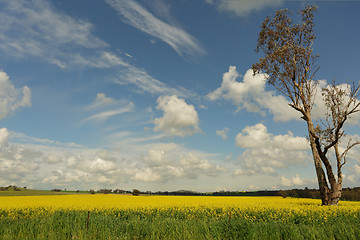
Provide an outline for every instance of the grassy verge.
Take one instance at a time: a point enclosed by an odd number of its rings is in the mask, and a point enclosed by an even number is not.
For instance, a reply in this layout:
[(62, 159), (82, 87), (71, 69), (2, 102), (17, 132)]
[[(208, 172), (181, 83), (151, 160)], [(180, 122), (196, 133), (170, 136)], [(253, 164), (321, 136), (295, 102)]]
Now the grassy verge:
[(185, 215), (175, 215), (172, 211), (150, 212), (146, 213), (140, 210), (131, 210), (111, 212), (91, 212), (88, 221), (88, 211), (69, 210), (59, 210), (51, 213), (44, 212), (44, 214), (24, 212), (18, 212), (14, 215), (7, 215), (3, 212), (0, 221), (0, 239), (269, 239), (273, 240), (280, 239), (357, 239), (360, 235), (359, 220), (358, 216), (342, 217), (324, 222), (314, 222), (298, 221), (294, 219), (284, 222), (275, 220), (267, 221), (260, 219), (250, 221), (240, 217), (229, 218), (223, 217), (218, 218), (204, 217), (200, 215), (195, 218), (190, 218)]

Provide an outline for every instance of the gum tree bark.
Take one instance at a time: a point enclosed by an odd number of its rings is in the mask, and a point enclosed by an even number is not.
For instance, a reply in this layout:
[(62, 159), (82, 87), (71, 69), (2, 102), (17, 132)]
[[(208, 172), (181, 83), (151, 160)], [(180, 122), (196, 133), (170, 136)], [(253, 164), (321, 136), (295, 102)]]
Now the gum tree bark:
[[(336, 86), (335, 83), (322, 90), (322, 95), (326, 105), (328, 112), (325, 116), (326, 120), (321, 122), (322, 126), (313, 122), (311, 113), (318, 87), (318, 85), (314, 78), (319, 68), (315, 64), (318, 56), (313, 54), (312, 44), (316, 38), (314, 31), (314, 14), (317, 10), (317, 6), (307, 5), (305, 8), (299, 11), (300, 21), (296, 23), (289, 17), (290, 13), (287, 9), (277, 11), (273, 18), (267, 17), (262, 24), (258, 39), (257, 48), (257, 53), (261, 52), (265, 55), (256, 63), (252, 66), (254, 74), (261, 73), (267, 74), (267, 82), (272, 85), (281, 93), (290, 100), (289, 106), (301, 113), (301, 118), (306, 122), (308, 131), (308, 137), (310, 144), (323, 205), (336, 205), (341, 197), (342, 187), (342, 168), (346, 162), (346, 156), (349, 150), (360, 143), (359, 141), (352, 142), (351, 139), (345, 149), (341, 154), (339, 151), (340, 140), (345, 136), (343, 129), (344, 124), (350, 115), (359, 111), (359, 85), (351, 87)], [(332, 165), (327, 156), (330, 149), (334, 150), (334, 154), (336, 158), (336, 166), (337, 174), (335, 175)]]

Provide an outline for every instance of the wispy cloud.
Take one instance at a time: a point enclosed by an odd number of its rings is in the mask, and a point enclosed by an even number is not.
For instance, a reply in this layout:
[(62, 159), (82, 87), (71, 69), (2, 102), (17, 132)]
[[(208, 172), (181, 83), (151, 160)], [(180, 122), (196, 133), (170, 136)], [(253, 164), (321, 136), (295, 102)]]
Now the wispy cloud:
[(278, 6), (282, 4), (285, 0), (206, 0), (204, 1), (208, 3), (216, 6), (219, 11), (226, 12), (230, 12), (240, 17), (243, 17), (249, 14), (254, 11), (258, 11), (266, 7)]
[(73, 50), (77, 48), (94, 49), (100, 49), (108, 46), (108, 44), (95, 36), (91, 32), (93, 26), (89, 22), (72, 18), (66, 14), (55, 11), (48, 1), (42, 0), (31, 0), (27, 1), (15, 0), (10, 1), (2, 1), (0, 4), (0, 36), (0, 49), (9, 56), (18, 58), (33, 57), (38, 57), (43, 59), (62, 68), (66, 68), (69, 64), (75, 62), (76, 54)]
[(124, 84), (132, 84), (138, 87), (138, 91), (145, 93), (150, 93), (156, 95), (176, 95), (182, 97), (193, 97), (197, 95), (195, 92), (186, 89), (182, 87), (172, 87), (163, 82), (156, 79), (148, 74), (145, 70), (132, 66), (131, 66), (126, 69), (119, 71), (118, 76), (110, 80), (117, 84), (123, 85)]
[(105, 111), (95, 114), (87, 118), (85, 121), (94, 120), (99, 121), (103, 121), (113, 116), (129, 112), (131, 112), (134, 110), (135, 104), (131, 102), (126, 106), (118, 109), (117, 109)]
[(179, 27), (170, 24), (160, 20), (136, 2), (132, 0), (105, 0), (109, 5), (117, 11), (120, 15), (126, 19), (125, 22), (142, 31), (169, 44), (178, 54), (182, 56), (187, 55), (201, 55), (205, 54), (205, 51), (198, 42), (198, 40)]
[(10, 140), (17, 143), (26, 144), (38, 145), (45, 146), (50, 146), (62, 148), (80, 148), (84, 146), (77, 144), (73, 142), (61, 142), (49, 139), (41, 138), (40, 138), (29, 136), (23, 133), (17, 132), (11, 132), (10, 135)]
[[(108, 43), (99, 38), (92, 33), (93, 25), (89, 22), (77, 19), (58, 11), (46, 0), (31, 0), (27, 1), (14, 0), (0, 2), (0, 52), (13, 58), (37, 58), (64, 69), (70, 68), (78, 66), (105, 69), (110, 68), (114, 69), (119, 75), (114, 82), (122, 84), (134, 84), (139, 92), (161, 95), (165, 94), (170, 95), (174, 94), (184, 97), (195, 96), (192, 92), (181, 87), (173, 88), (149, 75), (145, 70), (130, 64), (120, 56), (112, 52)], [(124, 8), (129, 10), (128, 14), (134, 18), (134, 24), (136, 21), (135, 16), (131, 15), (139, 11), (144, 14), (143, 21), (152, 21), (147, 28), (154, 28), (151, 33), (165, 39), (173, 45), (182, 54), (186, 52), (202, 52), (201, 48), (192, 37), (183, 31), (160, 21), (144, 10), (137, 4), (130, 1), (121, 2), (113, 1), (114, 6), (121, 8), (119, 2), (124, 3)], [(156, 26), (163, 28), (165, 32), (159, 31), (155, 31)], [(131, 5), (135, 10), (131, 11)]]
[(107, 96), (103, 93), (97, 93), (95, 100), (89, 105), (85, 107), (88, 110), (93, 110), (105, 107), (108, 107), (118, 105), (124, 105), (127, 101), (123, 99), (118, 100)]

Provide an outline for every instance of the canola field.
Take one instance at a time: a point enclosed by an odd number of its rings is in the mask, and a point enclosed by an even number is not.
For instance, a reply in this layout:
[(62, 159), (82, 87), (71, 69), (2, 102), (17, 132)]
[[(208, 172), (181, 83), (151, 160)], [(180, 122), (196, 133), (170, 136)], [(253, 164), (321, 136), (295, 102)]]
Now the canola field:
[(98, 194), (94, 195), (73, 195), (0, 197), (0, 239), (360, 239), (360, 202), (349, 202), (341, 201), (338, 207), (330, 207), (320, 206), (320, 200), (273, 197), (221, 197), (199, 196), (153, 196), (107, 195)]

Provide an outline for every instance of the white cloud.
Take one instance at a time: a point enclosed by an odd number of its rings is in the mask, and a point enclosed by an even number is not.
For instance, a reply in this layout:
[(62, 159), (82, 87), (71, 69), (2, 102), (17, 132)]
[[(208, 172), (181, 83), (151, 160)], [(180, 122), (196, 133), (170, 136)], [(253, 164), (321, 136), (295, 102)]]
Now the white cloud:
[[(65, 68), (75, 62), (79, 51), (73, 50), (79, 48), (94, 49), (100, 49), (108, 46), (108, 44), (98, 38), (91, 33), (93, 26), (89, 22), (72, 18), (65, 14), (55, 11), (49, 2), (44, 0), (33, 0), (29, 1), (14, 0), (1, 2), (0, 20), (2, 23), (0, 27), (0, 49), (8, 55), (14, 57), (22, 58), (23, 57), (40, 57), (61, 68)], [(99, 58), (94, 55), (86, 57), (94, 58)]]
[(109, 141), (116, 146), (122, 146), (120, 150), (122, 153), (129, 152), (130, 158), (133, 159), (137, 156), (142, 156), (138, 160), (130, 162), (127, 168), (127, 173), (133, 181), (150, 182), (166, 182), (170, 180), (175, 180), (180, 178), (185, 179), (195, 179), (201, 176), (213, 177), (218, 176), (227, 170), (209, 159), (214, 158), (213, 155), (198, 151), (192, 150), (175, 143), (163, 143), (158, 141), (163, 137), (159, 136), (153, 136), (146, 138), (143, 137), (139, 138), (127, 133), (117, 134), (119, 138), (117, 141), (113, 135), (109, 140)]
[(155, 95), (176, 95), (182, 97), (193, 97), (197, 94), (192, 91), (179, 87), (174, 88), (160, 81), (149, 75), (146, 71), (136, 67), (131, 66), (124, 70), (120, 72), (117, 78), (112, 79), (113, 82), (119, 84), (132, 84), (138, 87), (141, 92), (154, 94)]
[(97, 93), (96, 97), (94, 101), (91, 105), (88, 106), (88, 108), (96, 108), (111, 105), (116, 102), (116, 100), (110, 97), (108, 97), (103, 93)]
[(261, 124), (258, 124), (254, 126), (249, 126), (243, 129), (241, 133), (238, 134), (235, 139), (236, 145), (243, 148), (260, 148), (269, 144), (271, 140), (271, 134), (267, 132), (267, 129), (265, 125)]
[[(207, 96), (208, 100), (214, 101), (222, 98), (233, 103), (234, 105), (238, 106), (238, 110), (246, 109), (247, 111), (259, 113), (265, 115), (264, 108), (274, 115), (274, 120), (279, 121), (287, 121), (293, 119), (300, 119), (300, 114), (288, 106), (289, 102), (282, 95), (275, 95), (274, 92), (265, 90), (266, 80), (266, 74), (259, 74), (253, 75), (252, 69), (247, 70), (244, 76), (241, 76), (236, 70), (236, 66), (230, 66), (228, 72), (224, 73), (221, 86), (214, 91), (209, 93)], [(236, 81), (240, 77), (244, 78), (242, 82)]]
[(229, 131), (229, 129), (227, 128), (222, 129), (224, 130), (217, 130), (216, 133), (219, 137), (220, 135), (225, 141), (227, 139), (227, 135)]
[(121, 108), (110, 110), (104, 111), (93, 115), (87, 118), (85, 121), (93, 120), (98, 121), (104, 121), (113, 116), (126, 113), (128, 112), (132, 112), (134, 110), (135, 104), (131, 102), (126, 106)]
[[(340, 153), (344, 152), (347, 147), (347, 145), (349, 142), (354, 143), (358, 141), (359, 143), (360, 139), (360, 136), (355, 134), (354, 135), (346, 134), (342, 139), (339, 146), (339, 151)], [(354, 146), (350, 151), (349, 150), (346, 156), (347, 159), (350, 160), (354, 161), (360, 164), (360, 158), (359, 160), (360, 152), (360, 145), (356, 145), (358, 146)]]
[(142, 164), (139, 164), (132, 178), (135, 180), (146, 182), (165, 182), (171, 179), (178, 178), (185, 178), (196, 179), (199, 175), (213, 176), (211, 177), (218, 176), (224, 172), (225, 168), (215, 164), (201, 157), (199, 153), (188, 152), (188, 151), (175, 144), (166, 145), (161, 144), (157, 145), (153, 145), (146, 155)]
[(90, 67), (99, 68), (109, 68), (117, 66), (123, 67), (127, 68), (132, 66), (126, 62), (120, 57), (110, 52), (98, 49), (97, 49), (90, 53), (92, 54), (86, 56), (79, 53), (75, 53), (71, 55), (69, 54), (68, 53), (67, 60), (73, 65), (77, 65)]
[(106, 50), (109, 48), (109, 44), (92, 34), (93, 26), (90, 22), (73, 18), (57, 10), (46, 0), (34, 0), (26, 1), (14, 0), (1, 3), (0, 20), (3, 24), (0, 27), (0, 50), (9, 56), (17, 58), (32, 58), (37, 57), (63, 69), (70, 68), (76, 66), (83, 66), (99, 68), (108, 68), (116, 66), (129, 67), (130, 65), (120, 57)]
[(114, 162), (113, 162), (109, 160), (104, 159), (100, 157), (97, 157), (96, 159), (90, 162), (89, 169), (92, 172), (107, 172), (113, 170), (115, 170), (116, 166), (115, 166)]
[(48, 154), (43, 157), (43, 161), (48, 164), (57, 164), (62, 162), (63, 161), (63, 157), (58, 155), (52, 154)]
[(26, 180), (32, 179), (34, 176), (34, 172), (38, 171), (42, 156), (42, 152), (32, 149), (23, 147), (19, 145), (8, 144), (7, 141), (9, 137), (9, 132), (4, 127), (0, 132), (0, 138), (2, 142), (0, 149), (0, 182), (8, 183), (6, 184), (19, 183), (24, 184)]
[[(315, 97), (314, 105), (312, 111), (312, 115), (313, 119), (317, 120), (324, 119), (325, 115), (326, 115), (328, 110), (327, 109), (321, 93), (322, 93), (322, 89), (329, 88), (330, 86), (327, 82), (326, 80), (320, 80), (316, 82), (318, 83), (317, 87), (317, 93)], [(349, 89), (351, 89), (351, 85), (343, 83), (344, 84), (339, 84), (335, 86), (344, 91), (345, 91), (344, 102), (349, 101), (349, 96), (350, 94)], [(346, 124), (351, 125), (355, 125), (360, 123), (360, 114), (358, 113), (354, 113), (356, 114), (351, 115), (351, 117), (347, 119)], [(357, 104), (359, 101), (359, 99), (357, 99)]]
[(11, 132), (10, 135), (11, 140), (15, 140), (17, 143), (28, 144), (33, 144), (41, 146), (53, 146), (67, 148), (80, 148), (84, 146), (82, 146), (73, 142), (61, 142), (48, 139), (40, 138), (39, 138), (28, 136), (22, 133), (16, 132)]
[(275, 7), (281, 5), (285, 1), (283, 0), (206, 0), (204, 1), (210, 4), (215, 4), (217, 8), (219, 11), (235, 13), (234, 14), (240, 17), (248, 16), (251, 12), (260, 10), (267, 7)]
[(359, 176), (360, 176), (360, 166), (357, 164), (356, 163), (353, 169), (354, 172)]
[(283, 176), (281, 176), (281, 180), (280, 181), (281, 185), (285, 187), (302, 186), (305, 184), (305, 180), (301, 179), (299, 175), (297, 173), (296, 176), (291, 178), (292, 179), (288, 178), (287, 178)]
[[(221, 86), (217, 89), (207, 95), (207, 98), (212, 101), (223, 99), (230, 101), (235, 105), (238, 106), (238, 111), (244, 109), (249, 112), (254, 112), (262, 115), (266, 114), (265, 110), (273, 114), (275, 121), (279, 121), (300, 120), (301, 114), (289, 106), (290, 101), (289, 101), (282, 95), (276, 95), (276, 93), (265, 89), (267, 76), (264, 74), (256, 74), (254, 77), (252, 69), (247, 70), (244, 76), (241, 76), (236, 70), (236, 66), (230, 66), (228, 72), (224, 73)], [(317, 80), (316, 94), (314, 100), (314, 105), (312, 111), (312, 118), (317, 121), (324, 118), (326, 116), (327, 110), (322, 94), (322, 89), (329, 87), (326, 80)], [(348, 119), (347, 124), (354, 125), (360, 123), (360, 114), (354, 114)], [(350, 86), (347, 84), (341, 84), (337, 86), (347, 91), (347, 95), (345, 98), (346, 102), (349, 98), (349, 94), (348, 90)], [(243, 81), (237, 81), (238, 77), (242, 77)]]
[(97, 93), (95, 100), (89, 105), (84, 108), (87, 110), (93, 112), (93, 115), (92, 115), (84, 120), (85, 121), (90, 121), (88, 120), (100, 122), (107, 120), (107, 119), (116, 115), (123, 114), (129, 112), (133, 112), (135, 105), (133, 102), (129, 102), (125, 100), (117, 100), (113, 98), (109, 97), (108, 97), (103, 93)]
[(183, 56), (184, 54), (188, 55), (199, 54), (201, 55), (205, 53), (204, 49), (203, 49), (195, 38), (180, 28), (170, 24), (162, 21), (149, 12), (140, 5), (134, 1), (120, 0), (104, 0), (122, 16), (127, 20), (125, 22), (142, 31), (169, 44), (179, 55)]
[(8, 114), (12, 113), (21, 108), (26, 107), (30, 107), (31, 105), (31, 93), (30, 89), (26, 86), (25, 86), (21, 89), (16, 89), (9, 79), (9, 77), (5, 72), (1, 71), (0, 72), (0, 120), (7, 116)]
[(360, 181), (360, 168), (359, 164), (355, 164), (351, 169), (351, 171), (350, 169), (351, 174), (345, 178), (347, 180), (352, 183), (354, 183), (358, 184)]
[[(131, 189), (134, 184), (143, 184), (154, 182), (162, 183), (179, 179), (195, 179), (199, 177), (217, 177), (227, 170), (209, 159), (212, 155), (203, 152), (190, 149), (175, 143), (161, 143), (159, 136), (141, 137), (134, 137), (134, 133), (127, 132), (111, 137), (108, 149), (95, 149), (83, 147), (74, 148), (65, 143), (54, 144), (55, 140), (39, 141), (32, 137), (28, 137), (26, 143), (12, 143), (11, 139), (17, 139), (8, 134), (7, 130), (3, 129), (0, 132), (0, 184), (5, 185), (11, 184), (46, 189), (56, 188), (79, 189), (85, 189), (116, 188), (120, 186)], [(115, 145), (122, 148), (115, 150)], [(22, 134), (13, 133), (17, 136)]]
[(1, 128), (0, 131), (0, 147), (5, 146), (8, 144), (9, 134), (8, 130), (6, 129), (8, 128)]
[(281, 169), (293, 166), (306, 165), (310, 162), (311, 157), (308, 152), (309, 150), (309, 145), (306, 139), (302, 137), (294, 137), (291, 131), (284, 135), (274, 135), (268, 132), (266, 127), (262, 124), (256, 124), (258, 125), (245, 127), (240, 134), (238, 134), (235, 139), (236, 145), (246, 149), (238, 158), (238, 162), (242, 168), (237, 170), (236, 175), (243, 174), (251, 175), (264, 173), (267, 174), (272, 174), (276, 173), (276, 169)]
[(145, 156), (144, 161), (148, 166), (160, 166), (167, 163), (167, 158), (166, 160), (165, 152), (164, 150), (160, 150), (150, 149), (148, 152), (147, 156)]
[[(173, 88), (149, 75), (146, 71), (127, 63), (123, 58), (109, 51), (109, 44), (92, 34), (93, 26), (90, 22), (73, 18), (57, 10), (46, 0), (33, 0), (29, 1), (13, 0), (0, 3), (0, 47), (0, 51), (11, 57), (18, 58), (39, 58), (64, 69), (82, 66), (96, 68), (112, 68), (117, 67), (118, 77), (113, 81), (120, 84), (133, 84), (139, 88), (141, 92), (156, 94), (174, 94), (185, 97), (194, 96), (193, 92), (180, 87)], [(195, 40), (189, 42), (187, 46), (185, 42), (183, 47), (179, 42), (177, 48), (183, 52), (195, 50), (190, 47), (186, 50), (188, 45), (195, 44)], [(193, 39), (185, 33), (179, 32), (174, 28), (175, 39), (182, 39), (179, 37)], [(30, 97), (30, 91), (27, 87), (23, 87), (23, 95)], [(127, 0), (124, 5), (133, 5)]]
[(200, 131), (198, 114), (195, 109), (193, 105), (187, 104), (184, 100), (179, 98), (175, 95), (171, 96), (160, 96), (157, 101), (157, 109), (162, 110), (165, 114), (160, 118), (155, 118), (153, 122), (155, 126), (154, 129), (156, 131), (161, 131), (170, 136), (179, 136), (183, 137), (189, 135), (191, 135)]

